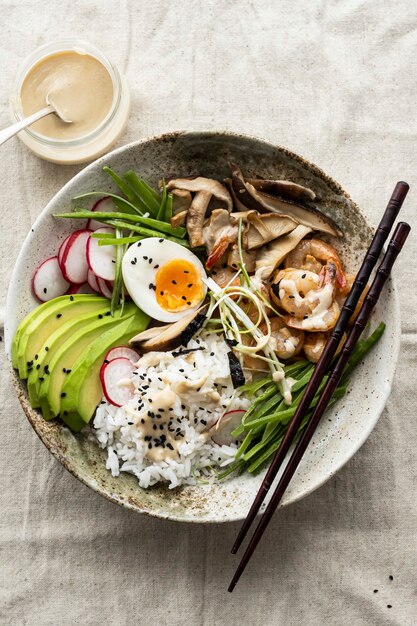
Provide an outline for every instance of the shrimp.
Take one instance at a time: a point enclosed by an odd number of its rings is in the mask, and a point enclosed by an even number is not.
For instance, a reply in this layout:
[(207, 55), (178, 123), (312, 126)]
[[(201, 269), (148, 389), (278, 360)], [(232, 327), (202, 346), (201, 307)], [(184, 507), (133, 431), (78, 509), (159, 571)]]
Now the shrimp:
[[(336, 300), (341, 309), (344, 303), (352, 288), (356, 276), (352, 274), (346, 274), (346, 283), (344, 288), (338, 288), (337, 291)], [(360, 297), (353, 313), (349, 320), (349, 324), (353, 323), (358, 315), (364, 300), (369, 289), (369, 285), (366, 285)]]
[(344, 288), (346, 283), (346, 279), (341, 260), (336, 251), (331, 245), (321, 240), (315, 238), (302, 240), (287, 256), (284, 264), (285, 268), (306, 269), (319, 275), (324, 265), (334, 264), (337, 270), (337, 280), (339, 285)]
[(271, 287), (271, 299), (288, 314), (283, 319), (288, 327), (311, 331), (328, 331), (335, 325), (340, 312), (340, 308), (335, 299), (335, 294), (337, 267), (331, 262), (323, 268), (320, 276), (309, 271), (288, 268), (278, 272)]
[[(296, 329), (290, 329), (280, 317), (277, 316), (270, 319), (271, 329), (271, 337), (268, 345), (277, 355), (282, 360), (288, 359), (299, 354), (303, 348), (304, 340), (304, 332)], [(244, 355), (244, 363), (247, 368), (254, 369), (258, 369), (262, 367), (262, 361), (256, 358), (256, 355)], [(264, 333), (268, 332), (265, 324), (261, 324), (259, 329)]]
[[(303, 345), (303, 349), (304, 353), (308, 360), (314, 363), (317, 363), (321, 356), (330, 334), (329, 332), (325, 333), (321, 332), (305, 332), (305, 340)], [(345, 342), (346, 338), (346, 334), (344, 334), (341, 342), (340, 342), (335, 354), (338, 355)]]

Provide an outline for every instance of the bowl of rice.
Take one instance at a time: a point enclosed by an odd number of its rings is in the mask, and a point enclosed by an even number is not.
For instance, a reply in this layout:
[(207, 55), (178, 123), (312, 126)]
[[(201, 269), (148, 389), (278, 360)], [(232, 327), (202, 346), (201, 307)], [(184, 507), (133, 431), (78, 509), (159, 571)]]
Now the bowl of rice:
[[(243, 394), (236, 394), (230, 374), (227, 345), (220, 336), (203, 331), (189, 342), (186, 350), (155, 351), (141, 356), (135, 364), (134, 374), (128, 383), (133, 389), (132, 400), (119, 408), (103, 398), (89, 427), (75, 435), (59, 420), (45, 421), (37, 410), (30, 407), (25, 386), (13, 372), (13, 379), (21, 405), (35, 431), (54, 456), (75, 476), (92, 489), (113, 502), (141, 513), (182, 522), (221, 522), (241, 520), (245, 517), (260, 485), (265, 469), (254, 475), (246, 473), (219, 478), (234, 460), (239, 444), (238, 440), (225, 443), (212, 435), (216, 423), (228, 411), (247, 411), (252, 401)], [(178, 132), (139, 141), (113, 151), (85, 168), (60, 190), (41, 213), (21, 250), (12, 276), (7, 305), (6, 349), (9, 353), (14, 327), (35, 305), (29, 289), (31, 272), (42, 250), (55, 238), (57, 243), (65, 237), (62, 222), (57, 222), (55, 231), (50, 228), (50, 216), (71, 203), (72, 198), (91, 189), (110, 186), (102, 171), (104, 164), (118, 171), (135, 170), (155, 185), (161, 175), (182, 176), (201, 175), (222, 180), (228, 175), (228, 163), (237, 162), (249, 173), (274, 180), (291, 180), (316, 190), (321, 208), (340, 225), (345, 235), (338, 250), (348, 270), (357, 269), (374, 232), (365, 215), (340, 186), (316, 166), (283, 148), (252, 137), (223, 132)], [(375, 324), (384, 319), (387, 328), (380, 342), (355, 371), (347, 394), (327, 412), (284, 497), (281, 506), (297, 501), (322, 485), (352, 457), (366, 439), (378, 420), (390, 391), (399, 347), (399, 315), (397, 295), (390, 282), (374, 314)], [(138, 434), (137, 420), (144, 420), (152, 416), (152, 431), (146, 440)], [(175, 434), (176, 450), (170, 442), (170, 433)], [(168, 426), (168, 431), (158, 428), (162, 419)], [(170, 450), (174, 453), (160, 454), (161, 449)]]

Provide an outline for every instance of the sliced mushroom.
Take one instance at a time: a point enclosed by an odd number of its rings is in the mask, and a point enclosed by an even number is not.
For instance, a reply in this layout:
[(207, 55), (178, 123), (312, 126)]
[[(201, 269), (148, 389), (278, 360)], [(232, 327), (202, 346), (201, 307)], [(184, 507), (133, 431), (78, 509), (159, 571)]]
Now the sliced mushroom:
[(298, 244), (308, 233), (313, 232), (310, 227), (300, 224), (288, 234), (277, 239), (261, 250), (256, 259), (256, 275), (265, 280), (269, 278), (275, 269), (283, 260)]
[(204, 305), (196, 311), (190, 313), (174, 323), (148, 329), (138, 334), (129, 341), (129, 345), (136, 347), (142, 352), (161, 351), (169, 351), (181, 345), (186, 346), (192, 337), (201, 327), (206, 319), (205, 315), (208, 309), (208, 305)]
[(260, 212), (264, 212), (262, 204), (261, 204), (248, 192), (243, 175), (240, 169), (237, 165), (230, 163), (229, 165), (231, 169), (232, 176), (231, 181), (231, 187), (235, 201), (236, 208), (240, 211), (254, 210)]
[(208, 257), (206, 265), (209, 270), (219, 260), (226, 251), (230, 244), (237, 240), (238, 228), (235, 220), (231, 221), (230, 213), (224, 209), (214, 209), (209, 218), (205, 221), (203, 229), (203, 238), (206, 246)]
[[(244, 264), (247, 272), (252, 274), (255, 270), (256, 264), (256, 251), (250, 251), (242, 250), (242, 255)], [(235, 243), (232, 247), (228, 254), (227, 263), (229, 267), (236, 271), (238, 270), (240, 263), (240, 257), (238, 247)]]
[(333, 220), (314, 207), (299, 204), (294, 201), (258, 191), (251, 183), (246, 182), (245, 186), (248, 192), (263, 208), (263, 212), (267, 211), (280, 214), (289, 215), (302, 224), (309, 227), (313, 230), (324, 232), (337, 237), (341, 237), (342, 233)]
[(172, 227), (176, 227), (185, 225), (187, 217), (188, 212), (189, 211), (185, 210), (181, 212), (174, 215), (173, 216), (170, 221)]
[(288, 233), (295, 229), (298, 223), (297, 221), (288, 216), (271, 213), (267, 214), (260, 214), (254, 211), (249, 211), (245, 219), (248, 225), (244, 232), (243, 243), (245, 249), (250, 250), (260, 247), (279, 237)]
[(259, 191), (275, 196), (283, 198), (288, 198), (299, 201), (299, 202), (315, 200), (316, 196), (315, 191), (291, 181), (281, 180), (267, 180), (260, 178), (256, 178), (254, 179), (247, 179), (246, 183), (249, 183)]
[(195, 193), (188, 211), (187, 220), (187, 229), (190, 241), (192, 247), (197, 247), (204, 244), (203, 233), (202, 231), (206, 212), (212, 195), (218, 200), (225, 203), (228, 211), (231, 212), (233, 204), (231, 196), (225, 186), (217, 180), (201, 177), (197, 177), (192, 179), (183, 178), (170, 180), (167, 184), (167, 190), (169, 191), (174, 189), (183, 190)]
[(183, 189), (174, 189), (171, 191), (173, 200), (173, 216), (184, 211), (188, 211), (189, 207), (191, 206), (192, 198), (191, 192)]

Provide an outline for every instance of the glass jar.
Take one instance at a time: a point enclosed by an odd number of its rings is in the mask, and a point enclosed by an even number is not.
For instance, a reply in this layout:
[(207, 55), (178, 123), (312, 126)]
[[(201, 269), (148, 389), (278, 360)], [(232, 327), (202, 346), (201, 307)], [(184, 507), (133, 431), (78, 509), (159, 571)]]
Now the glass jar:
[(101, 51), (91, 44), (75, 39), (64, 39), (59, 41), (43, 45), (26, 58), (19, 70), (10, 102), (13, 123), (19, 121), (24, 118), (20, 95), (23, 82), (30, 69), (45, 58), (57, 53), (73, 51), (80, 53), (86, 53), (97, 59), (108, 70), (113, 86), (113, 99), (109, 112), (102, 122), (92, 131), (78, 138), (72, 139), (55, 139), (38, 133), (29, 127), (19, 133), (18, 137), (36, 154), (43, 159), (57, 163), (66, 164), (76, 164), (94, 160), (109, 150), (117, 140), (125, 128), (128, 117), (130, 102), (129, 91), (126, 81), (119, 71)]

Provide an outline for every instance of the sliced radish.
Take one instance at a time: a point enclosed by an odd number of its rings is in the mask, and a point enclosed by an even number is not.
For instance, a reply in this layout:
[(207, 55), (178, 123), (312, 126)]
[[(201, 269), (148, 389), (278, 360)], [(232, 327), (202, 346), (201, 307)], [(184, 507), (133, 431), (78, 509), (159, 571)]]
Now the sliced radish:
[[(67, 244), (70, 239), (72, 234), (70, 234), (65, 238), (60, 247), (58, 253), (58, 260), (60, 267), (61, 267), (63, 255), (64, 252)], [(62, 267), (61, 270), (62, 272)]]
[(223, 414), (213, 427), (212, 426), (209, 432), (214, 442), (221, 446), (224, 445), (229, 445), (238, 439), (232, 437), (231, 432), (241, 424), (242, 418), (246, 411), (244, 410), (233, 410)]
[(89, 269), (88, 272), (87, 277), (87, 281), (89, 285), (93, 290), (94, 291), (98, 293), (101, 293), (98, 283), (97, 278), (93, 272)]
[(113, 286), (111, 282), (101, 279), (103, 278), (96, 277), (97, 279), (97, 283), (99, 288), (99, 292), (105, 297), (109, 299), (111, 299), (112, 295)]
[(84, 284), (87, 280), (88, 269), (87, 258), (87, 243), (90, 237), (90, 230), (79, 230), (71, 234), (69, 241), (68, 241), (62, 254), (60, 266), (61, 265), (63, 276), (68, 282), (76, 284)]
[(108, 362), (104, 362), (100, 371), (100, 378), (104, 395), (108, 402), (116, 406), (122, 406), (128, 403), (133, 396), (133, 383), (129, 385), (128, 381), (132, 376), (135, 368), (130, 359), (122, 357), (114, 359)]
[(97, 292), (91, 288), (91, 287), (88, 283), (84, 283), (81, 285), (76, 285), (72, 284), (66, 293), (71, 294), (88, 294), (97, 295)]
[(105, 357), (105, 361), (110, 361), (117, 358), (128, 358), (132, 363), (136, 363), (140, 358), (138, 353), (134, 350), (128, 347), (120, 346), (121, 347), (116, 347), (109, 350)]
[(70, 285), (63, 277), (58, 261), (58, 257), (51, 257), (42, 262), (35, 272), (32, 279), (32, 289), (37, 298), (43, 302), (45, 302), (62, 295), (66, 293)]
[[(116, 247), (113, 245), (99, 246), (98, 239), (90, 237), (87, 246), (87, 259), (89, 268), (93, 271), (96, 276), (105, 280), (113, 281), (115, 277), (115, 269)], [(94, 233), (101, 234), (114, 234), (114, 229), (108, 227), (104, 227), (95, 230)]]
[[(110, 197), (104, 197), (99, 200), (95, 203), (91, 209), (94, 213), (96, 211), (105, 212), (113, 212), (117, 210), (113, 201)], [(93, 219), (89, 219), (87, 223), (87, 228), (94, 230), (99, 229), (103, 227), (102, 223), (99, 222)]]

